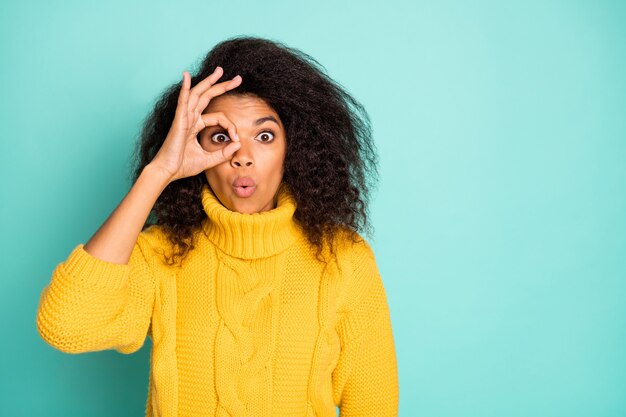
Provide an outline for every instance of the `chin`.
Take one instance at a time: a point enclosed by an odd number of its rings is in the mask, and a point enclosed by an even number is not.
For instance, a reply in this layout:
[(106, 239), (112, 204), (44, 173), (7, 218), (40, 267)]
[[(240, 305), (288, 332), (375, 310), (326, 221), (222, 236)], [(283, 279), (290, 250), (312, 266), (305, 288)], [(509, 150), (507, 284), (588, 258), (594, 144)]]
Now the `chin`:
[(237, 205), (230, 209), (232, 211), (233, 211), (245, 214), (250, 214), (254, 211), (246, 207), (242, 207)]
[(230, 207), (226, 207), (230, 209), (228, 210), (235, 211), (241, 213), (250, 214), (255, 212), (258, 211), (251, 203), (250, 201), (249, 203), (243, 202), (236, 202), (237, 198), (239, 197), (235, 197), (231, 202)]

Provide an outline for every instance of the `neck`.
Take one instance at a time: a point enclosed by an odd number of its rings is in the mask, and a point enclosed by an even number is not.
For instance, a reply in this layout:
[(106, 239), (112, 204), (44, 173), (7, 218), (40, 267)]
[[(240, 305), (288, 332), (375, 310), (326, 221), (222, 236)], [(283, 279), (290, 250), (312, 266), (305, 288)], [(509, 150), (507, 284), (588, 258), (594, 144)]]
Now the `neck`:
[(262, 212), (249, 214), (232, 211), (223, 205), (206, 183), (202, 189), (202, 204), (207, 217), (203, 222), (203, 229), (208, 239), (224, 252), (234, 257), (251, 259), (262, 258), (272, 256), (285, 250), (300, 236), (300, 230), (293, 216), (297, 206), (293, 197), (287, 187), (281, 184), (275, 197), (275, 208)]

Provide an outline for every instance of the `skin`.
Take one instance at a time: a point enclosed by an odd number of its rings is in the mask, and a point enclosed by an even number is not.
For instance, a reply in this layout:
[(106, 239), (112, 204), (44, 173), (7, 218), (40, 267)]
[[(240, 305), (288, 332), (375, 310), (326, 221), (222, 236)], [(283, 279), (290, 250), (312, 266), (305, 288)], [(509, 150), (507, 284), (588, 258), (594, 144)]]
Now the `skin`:
[[(105, 261), (118, 264), (128, 264), (133, 249), (144, 224), (156, 201), (168, 184), (179, 179), (198, 174), (218, 164), (229, 160), (240, 145), (234, 126), (220, 113), (201, 114), (212, 98), (235, 88), (242, 82), (241, 76), (222, 82), (217, 82), (223, 74), (223, 69), (218, 66), (213, 73), (191, 88), (191, 77), (187, 71), (183, 71), (183, 79), (173, 122), (168, 134), (154, 159), (144, 168), (129, 192), (83, 248), (93, 256)], [(214, 152), (208, 152), (201, 147), (197, 140), (198, 133), (205, 127), (219, 125), (228, 130), (236, 140)]]
[[(277, 192), (283, 177), (286, 148), (286, 132), (278, 114), (263, 100), (252, 95), (225, 94), (213, 98), (203, 113), (222, 113), (235, 127), (241, 146), (229, 159), (204, 171), (209, 185), (223, 205), (230, 210), (248, 214), (264, 212), (276, 208)], [(206, 127), (198, 134), (198, 141), (204, 150), (211, 152), (217, 151), (232, 143), (229, 132), (220, 125)], [(257, 185), (254, 193), (248, 197), (239, 197), (231, 186), (237, 177), (251, 177)], [(276, 121), (267, 120), (257, 125), (256, 120), (272, 115)]]

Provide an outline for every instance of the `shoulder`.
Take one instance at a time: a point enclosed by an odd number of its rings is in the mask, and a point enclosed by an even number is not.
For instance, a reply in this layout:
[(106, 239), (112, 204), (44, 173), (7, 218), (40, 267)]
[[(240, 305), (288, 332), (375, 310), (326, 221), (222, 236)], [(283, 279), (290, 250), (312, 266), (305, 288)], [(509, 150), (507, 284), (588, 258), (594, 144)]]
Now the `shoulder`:
[(352, 270), (354, 270), (367, 264), (371, 266), (372, 262), (375, 264), (375, 254), (369, 241), (364, 236), (357, 232), (343, 230), (337, 233), (335, 240), (337, 258), (339, 262), (345, 264), (349, 263)]
[(153, 262), (157, 259), (162, 259), (164, 254), (171, 250), (172, 245), (163, 227), (159, 225), (151, 225), (139, 233), (137, 244), (145, 258)]
[(142, 247), (160, 248), (168, 243), (168, 239), (167, 235), (162, 226), (158, 225), (151, 225), (141, 231), (138, 238), (138, 242)]
[(339, 292), (339, 308), (340, 312), (346, 312), (351, 310), (363, 300), (373, 289), (382, 287), (382, 279), (379, 272), (374, 252), (369, 241), (359, 233), (342, 232), (336, 239), (336, 245), (337, 265), (341, 276)]

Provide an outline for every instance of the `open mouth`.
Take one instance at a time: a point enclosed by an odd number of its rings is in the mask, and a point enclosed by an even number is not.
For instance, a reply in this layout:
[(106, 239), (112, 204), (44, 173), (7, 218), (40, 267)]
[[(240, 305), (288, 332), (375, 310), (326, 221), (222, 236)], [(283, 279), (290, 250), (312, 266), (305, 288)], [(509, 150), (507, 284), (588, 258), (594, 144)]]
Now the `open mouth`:
[(241, 185), (243, 186), (234, 186), (233, 189), (235, 193), (238, 197), (249, 197), (255, 192), (256, 186), (245, 186)]

